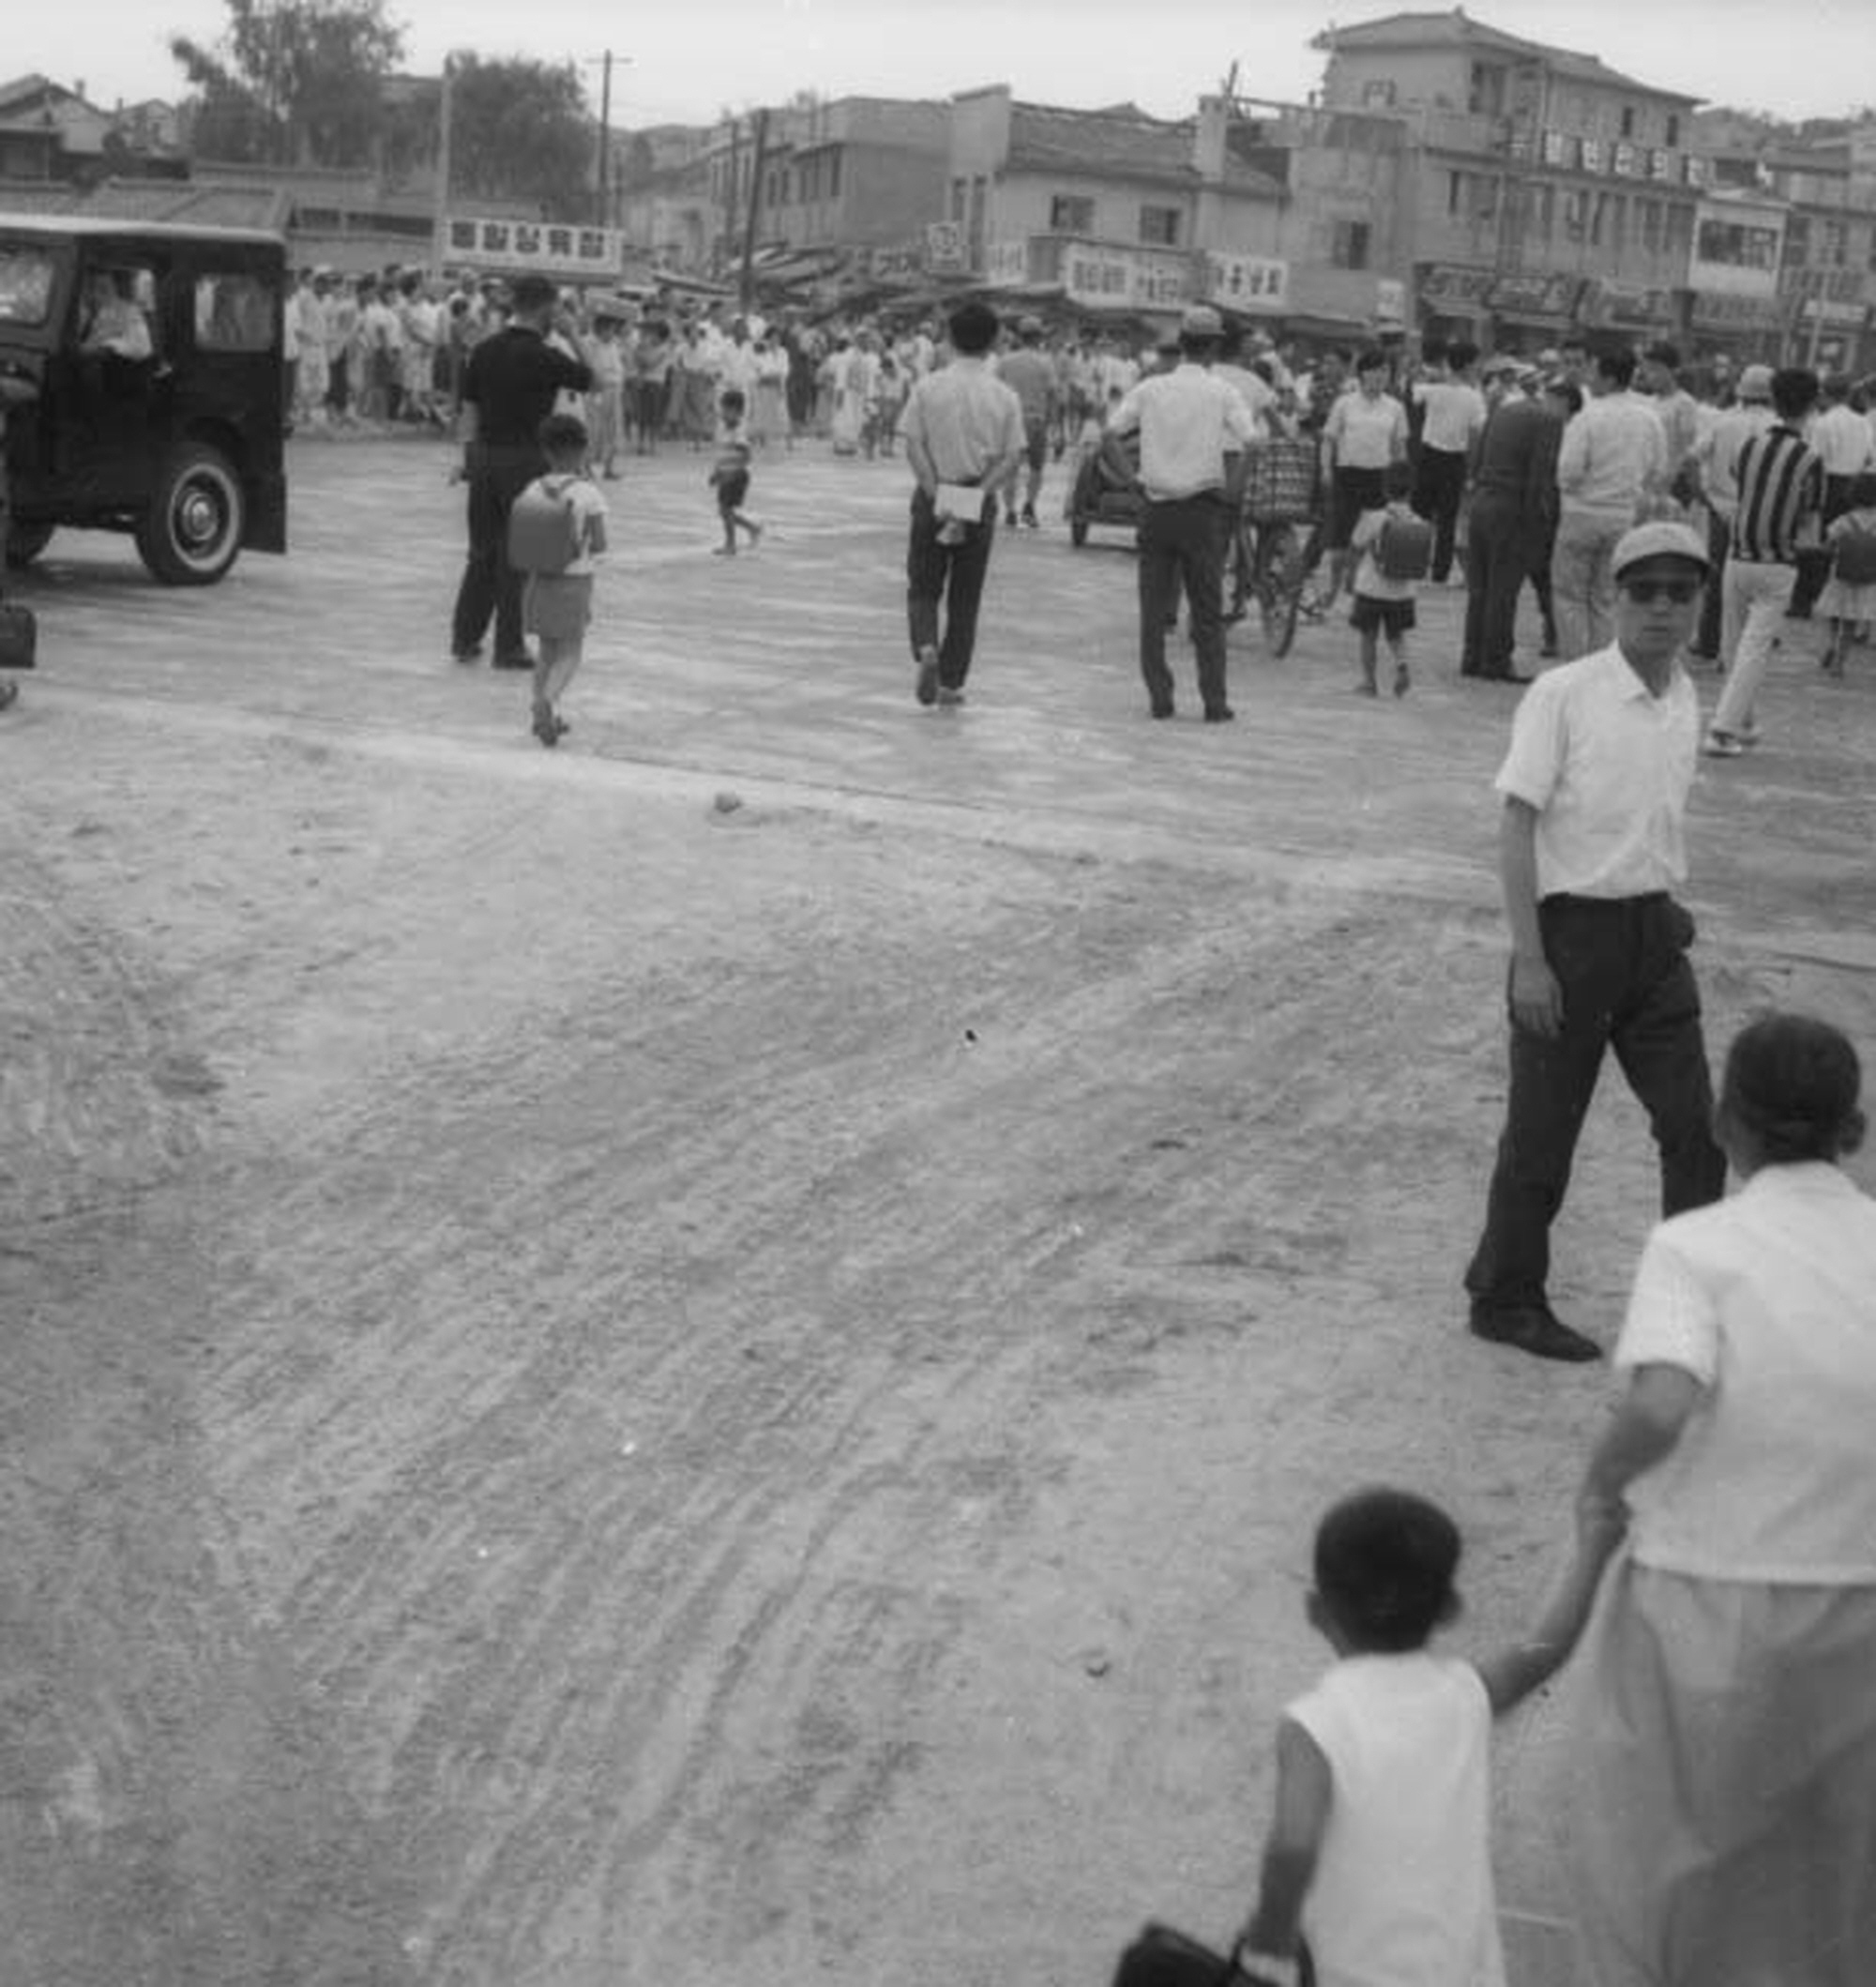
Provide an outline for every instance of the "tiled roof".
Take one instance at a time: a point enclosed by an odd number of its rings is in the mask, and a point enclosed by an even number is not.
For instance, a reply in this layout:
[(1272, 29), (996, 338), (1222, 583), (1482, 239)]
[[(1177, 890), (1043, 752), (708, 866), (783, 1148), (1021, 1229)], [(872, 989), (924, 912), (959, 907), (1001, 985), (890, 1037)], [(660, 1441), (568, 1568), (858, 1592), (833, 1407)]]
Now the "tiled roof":
[(1691, 104), (1702, 100), (1696, 96), (1639, 82), (1607, 66), (1597, 56), (1517, 37), (1469, 16), (1461, 7), (1445, 12), (1409, 11), (1324, 30), (1313, 38), (1311, 47), (1332, 53), (1339, 48), (1416, 46), (1486, 47), (1541, 60), (1560, 74), (1610, 86), (1632, 90)]
[[(1091, 112), (1021, 102), (1012, 105), (1006, 170), (1085, 174), (1195, 187), (1199, 176), (1193, 163), (1194, 124), (1189, 120), (1174, 122), (1151, 118), (1130, 109)], [(1277, 195), (1282, 190), (1276, 180), (1239, 160), (1227, 159), (1226, 184), (1239, 190)]]

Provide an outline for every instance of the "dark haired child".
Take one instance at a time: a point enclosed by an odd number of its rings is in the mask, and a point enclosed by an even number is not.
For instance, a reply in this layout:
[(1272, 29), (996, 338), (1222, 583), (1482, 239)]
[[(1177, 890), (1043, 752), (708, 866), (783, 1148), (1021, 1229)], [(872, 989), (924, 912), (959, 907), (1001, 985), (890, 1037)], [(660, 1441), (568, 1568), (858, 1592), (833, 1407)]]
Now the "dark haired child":
[(1427, 1643), (1460, 1612), (1455, 1578), (1462, 1546), (1456, 1524), (1431, 1502), (1407, 1492), (1370, 1488), (1340, 1501), (1319, 1525), (1308, 1616), (1339, 1658), (1314, 1689), (1287, 1706), (1278, 1732), (1278, 1788), (1256, 1906), (1241, 1936), (1241, 1963), (1251, 1980), (1272, 1987), (1295, 1987), (1305, 1946), (1324, 1979), (1505, 1986), (1490, 1850), (1489, 1732), (1492, 1717), (1514, 1706), (1559, 1668), (1581, 1633), (1603, 1566), (1618, 1540), (1621, 1522), (1600, 1513), (1581, 1522), (1576, 1552), (1529, 1638), (1475, 1665), (1430, 1652)]
[(1393, 692), (1398, 697), (1405, 695), (1411, 685), (1407, 636), (1416, 624), (1415, 582), (1393, 577), (1384, 570), (1379, 552), (1383, 535), (1392, 521), (1402, 530), (1419, 531), (1421, 523), (1410, 501), (1414, 479), (1410, 465), (1398, 462), (1384, 472), (1383, 505), (1363, 511), (1351, 530), (1348, 552), (1355, 563), (1350, 622), (1360, 640), (1360, 675), (1354, 688), (1359, 695), (1377, 696), (1378, 640), (1384, 631), (1394, 663)]
[(716, 461), (707, 480), (716, 493), (719, 514), (724, 529), (724, 543), (713, 549), (720, 555), (736, 555), (738, 528), (748, 533), (752, 548), (762, 536), (763, 526), (742, 510), (749, 489), (752, 450), (747, 430), (747, 396), (738, 388), (730, 388), (720, 396)]
[(524, 627), (539, 640), (533, 683), (533, 732), (544, 747), (554, 748), (569, 727), (559, 714), (559, 702), (582, 664), (585, 630), (590, 623), (597, 555), (606, 551), (607, 507), (603, 495), (585, 473), (590, 436), (583, 421), (571, 414), (553, 414), (542, 422), (537, 436), (550, 468), (528, 491), (540, 490), (567, 507), (574, 545), (573, 556), (556, 570), (529, 573), (523, 599)]
[(1828, 620), (1831, 636), (1821, 663), (1827, 674), (1839, 678), (1843, 673), (1845, 650), (1859, 625), (1876, 621), (1876, 474), (1863, 472), (1851, 480), (1849, 508), (1826, 527), (1825, 538), (1832, 562), (1831, 574), (1813, 610), (1818, 617)]

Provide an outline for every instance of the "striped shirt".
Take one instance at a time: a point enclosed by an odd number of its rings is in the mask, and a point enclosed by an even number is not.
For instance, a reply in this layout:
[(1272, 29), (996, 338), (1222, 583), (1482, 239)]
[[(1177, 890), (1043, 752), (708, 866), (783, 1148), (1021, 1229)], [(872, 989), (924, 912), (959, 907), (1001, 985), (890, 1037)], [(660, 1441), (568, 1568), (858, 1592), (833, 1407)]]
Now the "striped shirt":
[(1739, 496), (1731, 537), (1731, 556), (1751, 562), (1794, 564), (1800, 540), (1815, 543), (1817, 521), (1824, 496), (1822, 462), (1794, 429), (1780, 421), (1746, 440), (1738, 456), (1736, 476)]

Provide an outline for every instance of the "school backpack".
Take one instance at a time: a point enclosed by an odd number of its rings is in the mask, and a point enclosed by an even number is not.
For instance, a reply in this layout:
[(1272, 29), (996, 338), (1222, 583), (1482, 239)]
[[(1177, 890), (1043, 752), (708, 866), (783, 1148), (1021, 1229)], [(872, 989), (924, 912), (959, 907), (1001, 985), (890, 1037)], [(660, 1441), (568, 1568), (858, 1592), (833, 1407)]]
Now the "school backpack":
[(515, 499), (509, 514), (507, 552), (508, 564), (519, 571), (538, 577), (563, 574), (581, 554), (580, 535), (567, 480), (542, 478), (531, 482)]
[(1838, 582), (1846, 586), (1862, 586), (1876, 584), (1876, 533), (1852, 526), (1836, 537), (1832, 574)]
[(1432, 561), (1433, 527), (1423, 519), (1390, 514), (1384, 521), (1374, 546), (1375, 566), (1382, 576), (1391, 582), (1407, 583), (1427, 579)]

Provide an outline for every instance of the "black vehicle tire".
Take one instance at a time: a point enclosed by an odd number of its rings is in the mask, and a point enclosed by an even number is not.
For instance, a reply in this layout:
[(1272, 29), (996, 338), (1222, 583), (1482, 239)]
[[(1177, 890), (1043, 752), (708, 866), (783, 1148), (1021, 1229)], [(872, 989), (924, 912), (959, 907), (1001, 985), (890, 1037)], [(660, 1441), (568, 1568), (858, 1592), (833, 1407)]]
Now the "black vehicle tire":
[(1077, 514), (1070, 519), (1070, 533), (1071, 544), (1078, 548), (1085, 544), (1088, 533), (1088, 520), (1084, 515)]
[(225, 456), (207, 445), (192, 444), (178, 447), (167, 461), (148, 509), (134, 532), (138, 552), (154, 578), (171, 585), (207, 585), (222, 580), (237, 557), (247, 524), (247, 500), (241, 479)]
[(49, 523), (13, 523), (8, 528), (5, 552), (6, 565), (12, 569), (24, 570), (41, 554), (53, 535), (55, 526)]

